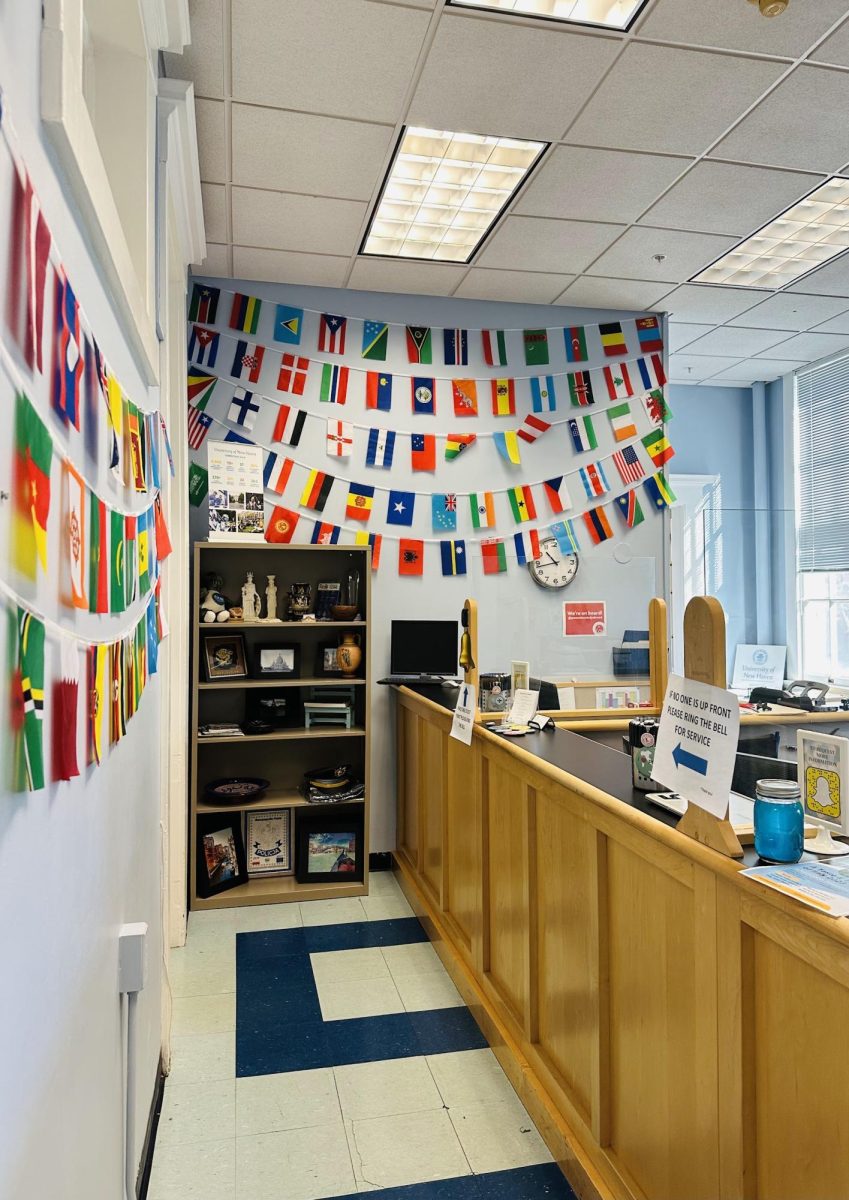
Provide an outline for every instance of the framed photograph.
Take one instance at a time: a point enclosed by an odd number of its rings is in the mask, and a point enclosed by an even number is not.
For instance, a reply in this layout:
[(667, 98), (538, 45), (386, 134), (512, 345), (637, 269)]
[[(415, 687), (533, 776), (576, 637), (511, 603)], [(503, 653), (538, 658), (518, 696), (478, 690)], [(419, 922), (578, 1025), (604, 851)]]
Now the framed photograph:
[(340, 881), (361, 882), (364, 876), (363, 811), (350, 808), (345, 811), (335, 808), (333, 812), (319, 812), (301, 808), (297, 813), (296, 877), (299, 882), (335, 882)]
[(255, 678), (269, 678), (296, 677), (299, 673), (299, 646), (295, 644), (259, 644), (253, 650), (253, 674)]
[(204, 637), (202, 643), (202, 652), (207, 682), (226, 679), (247, 678), (247, 671), (244, 636), (240, 634), (225, 635)]
[(231, 814), (199, 814), (197, 820), (197, 892), (202, 897), (209, 897), (244, 884), (248, 879), (240, 813)]
[(316, 676), (331, 675), (342, 675), (339, 669), (337, 656), (338, 642), (321, 643), (317, 648), (315, 672)]
[(289, 875), (293, 873), (292, 852), (292, 833), (291, 808), (247, 813), (246, 820), (247, 871), (250, 876), (265, 875)]

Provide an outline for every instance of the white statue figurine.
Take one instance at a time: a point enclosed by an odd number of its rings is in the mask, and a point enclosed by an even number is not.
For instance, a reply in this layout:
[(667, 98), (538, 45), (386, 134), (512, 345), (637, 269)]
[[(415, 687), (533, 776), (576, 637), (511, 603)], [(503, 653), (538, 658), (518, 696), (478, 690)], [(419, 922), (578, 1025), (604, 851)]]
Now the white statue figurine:
[(261, 611), (261, 600), (257, 593), (253, 580), (253, 573), (249, 571), (247, 574), (247, 579), (241, 590), (242, 598), (243, 621), (253, 621), (258, 619)]
[(266, 621), (277, 621), (277, 591), (274, 574), (267, 577), (267, 583), (266, 594), (267, 606)]

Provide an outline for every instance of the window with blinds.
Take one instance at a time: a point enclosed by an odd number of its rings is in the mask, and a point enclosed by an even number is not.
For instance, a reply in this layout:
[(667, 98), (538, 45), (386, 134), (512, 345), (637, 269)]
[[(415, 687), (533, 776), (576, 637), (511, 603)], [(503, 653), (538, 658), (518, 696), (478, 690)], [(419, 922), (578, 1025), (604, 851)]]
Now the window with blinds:
[(797, 488), (798, 502), (797, 527), (797, 569), (801, 572), (830, 571), (849, 571), (849, 355), (822, 366), (799, 372), (796, 377)]

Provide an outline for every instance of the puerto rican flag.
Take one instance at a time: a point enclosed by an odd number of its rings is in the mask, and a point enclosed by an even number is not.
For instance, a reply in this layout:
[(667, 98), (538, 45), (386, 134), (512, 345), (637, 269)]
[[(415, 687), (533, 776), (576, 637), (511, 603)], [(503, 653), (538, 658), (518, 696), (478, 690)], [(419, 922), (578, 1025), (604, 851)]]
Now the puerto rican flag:
[(322, 313), (320, 317), (319, 325), (318, 348), (321, 352), (344, 354), (347, 318), (342, 316)]
[(264, 346), (242, 340), (237, 341), (231, 372), (231, 375), (236, 379), (253, 383), (258, 383), (264, 354)]

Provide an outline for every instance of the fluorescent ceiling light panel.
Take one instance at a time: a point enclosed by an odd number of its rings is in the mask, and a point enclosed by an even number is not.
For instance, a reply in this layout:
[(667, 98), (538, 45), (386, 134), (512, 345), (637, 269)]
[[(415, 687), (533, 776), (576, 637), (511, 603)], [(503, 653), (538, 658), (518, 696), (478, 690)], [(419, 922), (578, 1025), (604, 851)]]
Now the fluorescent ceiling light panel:
[(360, 254), (467, 263), (546, 147), (547, 143), (411, 127), (405, 130), (384, 184), (383, 190), (364, 240)]
[(646, 0), (448, 0), (451, 5), (510, 12), (517, 14), (586, 25), (606, 27), (626, 31)]
[(849, 249), (849, 179), (834, 177), (818, 187), (755, 233), (748, 237), (693, 278), (692, 282), (737, 286), (774, 291), (779, 290)]

